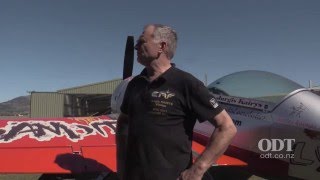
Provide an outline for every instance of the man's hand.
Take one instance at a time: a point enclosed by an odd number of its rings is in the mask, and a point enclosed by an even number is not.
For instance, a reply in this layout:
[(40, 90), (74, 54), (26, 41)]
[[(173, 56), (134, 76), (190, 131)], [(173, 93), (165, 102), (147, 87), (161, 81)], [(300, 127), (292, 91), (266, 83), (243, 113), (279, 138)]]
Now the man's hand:
[(179, 177), (178, 180), (201, 180), (203, 176), (203, 173), (202, 175), (198, 174), (197, 174), (190, 169), (186, 169), (188, 170), (183, 171)]
[(195, 164), (194, 164), (188, 169), (187, 169), (181, 173), (178, 179), (179, 180), (201, 180), (204, 174), (208, 168), (209, 167), (204, 167), (202, 164), (202, 166)]

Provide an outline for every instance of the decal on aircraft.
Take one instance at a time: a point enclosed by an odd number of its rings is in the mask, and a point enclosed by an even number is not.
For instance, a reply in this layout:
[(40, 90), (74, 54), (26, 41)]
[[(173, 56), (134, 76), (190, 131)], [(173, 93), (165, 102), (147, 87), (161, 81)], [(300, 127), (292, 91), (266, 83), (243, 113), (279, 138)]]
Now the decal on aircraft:
[(254, 109), (265, 110), (270, 110), (270, 105), (267, 103), (265, 103), (260, 101), (249, 99), (234, 97), (219, 95), (214, 94), (214, 96), (219, 102), (231, 104), (235, 105), (239, 105), (243, 107), (254, 108)]
[(69, 123), (62, 121), (47, 121), (39, 120), (17, 121), (7, 121), (7, 125), (0, 129), (1, 134), (0, 137), (0, 143), (9, 143), (15, 141), (24, 137), (28, 137), (32, 139), (36, 139), (38, 141), (49, 141), (53, 138), (58, 137), (65, 137), (73, 142), (77, 142), (83, 139), (88, 136), (93, 136), (99, 134), (103, 137), (107, 138), (109, 134), (115, 134), (116, 120), (102, 120), (100, 119), (95, 121), (91, 120), (87, 125), (83, 124), (75, 123)]

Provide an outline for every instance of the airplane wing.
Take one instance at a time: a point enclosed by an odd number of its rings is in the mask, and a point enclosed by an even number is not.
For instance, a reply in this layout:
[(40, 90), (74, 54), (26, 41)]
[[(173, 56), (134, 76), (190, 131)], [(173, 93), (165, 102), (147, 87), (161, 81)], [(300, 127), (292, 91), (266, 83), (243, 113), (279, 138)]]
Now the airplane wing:
[[(107, 116), (101, 116), (97, 117), (84, 117), (62, 118), (31, 118), (8, 120), (0, 120), (0, 173), (67, 173), (104, 172), (116, 171), (116, 157), (115, 134), (116, 120), (111, 119)], [(237, 159), (224, 155), (218, 160), (217, 165), (238, 166), (245, 166), (246, 163)], [(195, 157), (204, 150), (204, 146), (194, 141), (192, 146)]]
[(0, 173), (76, 173), (110, 171), (116, 171), (116, 157), (115, 134), (116, 120), (112, 120), (107, 116), (102, 116), (98, 117), (57, 118), (32, 118), (9, 120), (0, 120)]

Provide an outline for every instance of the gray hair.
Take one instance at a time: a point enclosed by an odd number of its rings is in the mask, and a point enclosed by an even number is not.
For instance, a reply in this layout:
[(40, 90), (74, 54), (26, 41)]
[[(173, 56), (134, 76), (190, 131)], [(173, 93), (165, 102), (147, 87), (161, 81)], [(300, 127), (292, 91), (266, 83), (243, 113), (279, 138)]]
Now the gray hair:
[(173, 29), (171, 27), (160, 24), (150, 24), (144, 27), (152, 26), (155, 27), (153, 34), (154, 41), (158, 42), (162, 41), (167, 43), (167, 47), (164, 51), (166, 55), (169, 59), (172, 59), (175, 53), (177, 46), (177, 40), (178, 40), (176, 31)]

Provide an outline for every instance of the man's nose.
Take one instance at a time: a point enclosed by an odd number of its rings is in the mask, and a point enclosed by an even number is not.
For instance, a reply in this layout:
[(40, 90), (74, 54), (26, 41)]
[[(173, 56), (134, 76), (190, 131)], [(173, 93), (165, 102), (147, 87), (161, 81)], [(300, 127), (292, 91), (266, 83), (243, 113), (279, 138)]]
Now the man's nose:
[(138, 50), (138, 45), (137, 43), (134, 47), (135, 50)]

